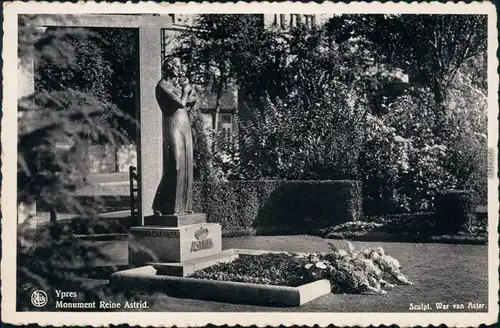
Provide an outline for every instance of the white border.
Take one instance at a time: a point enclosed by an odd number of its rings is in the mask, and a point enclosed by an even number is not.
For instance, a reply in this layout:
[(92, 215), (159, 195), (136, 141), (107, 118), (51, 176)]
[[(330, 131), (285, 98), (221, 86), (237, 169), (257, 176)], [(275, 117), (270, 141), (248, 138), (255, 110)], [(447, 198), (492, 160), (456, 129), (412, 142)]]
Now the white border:
[(498, 223), (498, 177), (488, 179), (489, 244), (488, 263), (489, 295), (488, 313), (256, 313), (154, 313), (148, 312), (86, 313), (32, 312), (15, 312), (15, 305), (16, 221), (17, 212), (16, 203), (17, 171), (16, 167), (17, 105), (17, 83), (12, 83), (17, 75), (17, 13), (185, 13), (323, 13), (327, 12), (344, 13), (425, 13), (488, 14), (488, 91), (489, 109), (488, 132), (488, 147), (494, 150), (494, 173), (498, 172), (497, 160), (498, 122), (498, 90), (499, 80), (497, 72), (498, 62), (496, 55), (497, 46), (496, 7), (490, 2), (466, 4), (462, 3), (372, 3), (356, 2), (336, 4), (330, 3), (269, 3), (265, 2), (214, 4), (207, 3), (163, 4), (144, 2), (138, 4), (102, 3), (89, 2), (85, 3), (12, 2), (4, 3), (3, 76), (3, 115), (1, 137), (3, 147), (2, 160), (2, 193), (1, 205), (3, 217), (2, 224), (2, 261), (1, 265), (2, 293), (2, 321), (14, 324), (37, 323), (41, 325), (91, 325), (95, 326), (126, 323), (130, 325), (177, 326), (200, 326), (210, 323), (217, 325), (293, 325), (359, 325), (365, 325), (396, 324), (400, 326), (419, 325), (477, 326), (481, 323), (492, 324), (498, 320), (498, 280), (499, 256), (497, 227)]

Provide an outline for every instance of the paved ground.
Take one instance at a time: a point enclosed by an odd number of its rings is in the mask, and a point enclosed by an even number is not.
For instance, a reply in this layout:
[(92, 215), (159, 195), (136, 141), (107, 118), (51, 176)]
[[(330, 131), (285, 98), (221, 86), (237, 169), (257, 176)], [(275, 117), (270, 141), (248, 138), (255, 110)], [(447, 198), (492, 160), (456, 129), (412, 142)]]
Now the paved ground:
[[(370, 246), (381, 246), (391, 255), (399, 259), (409, 279), (413, 281), (413, 286), (398, 286), (385, 296), (371, 295), (327, 295), (300, 307), (282, 308), (231, 304), (169, 297), (161, 292), (150, 295), (136, 295), (139, 300), (147, 300), (150, 305), (149, 311), (278, 311), (361, 312), (408, 312), (411, 304), (430, 303), (433, 308), (436, 301), (451, 304), (457, 303), (464, 304), (467, 310), (468, 302), (487, 303), (487, 246), (456, 245), (354, 242), (355, 247)], [(327, 251), (328, 247), (324, 239), (308, 236), (287, 236), (229, 238), (224, 240), (223, 247), (311, 252), (318, 251)], [(100, 242), (101, 249), (112, 257), (114, 264), (127, 264), (127, 242)], [(124, 296), (119, 294), (107, 294), (104, 299), (115, 300), (125, 300)], [(345, 242), (334, 240), (335, 245), (345, 247)], [(93, 283), (97, 286), (107, 283), (104, 279)]]

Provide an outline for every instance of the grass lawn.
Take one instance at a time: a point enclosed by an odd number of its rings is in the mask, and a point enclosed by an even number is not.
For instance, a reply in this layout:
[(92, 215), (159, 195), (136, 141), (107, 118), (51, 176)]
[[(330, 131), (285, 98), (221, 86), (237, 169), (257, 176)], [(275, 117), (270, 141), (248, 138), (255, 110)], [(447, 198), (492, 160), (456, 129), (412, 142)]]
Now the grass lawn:
[[(248, 311), (351, 312), (409, 312), (410, 303), (417, 305), (430, 303), (433, 310), (436, 302), (450, 304), (459, 303), (464, 305), (467, 312), (468, 302), (477, 302), (487, 304), (488, 295), (487, 258), (487, 246), (477, 245), (417, 244), (405, 243), (354, 242), (356, 249), (365, 246), (382, 246), (386, 252), (399, 260), (404, 272), (413, 283), (413, 286), (397, 286), (384, 296), (347, 294), (343, 295), (329, 294), (300, 307), (284, 308), (232, 304), (170, 297), (164, 293), (144, 294), (135, 295), (137, 300), (147, 300), (150, 307), (148, 311), (220, 311), (224, 312), (237, 311)], [(308, 252), (329, 251), (325, 240), (319, 237), (305, 236), (255, 236), (251, 237), (227, 238), (223, 240), (223, 248), (241, 248), (290, 251), (295, 252)], [(127, 244), (124, 240), (123, 241), (100, 242), (100, 248), (113, 259), (113, 265), (127, 265)], [(102, 299), (115, 301), (127, 299), (122, 293), (108, 293)], [(90, 280), (89, 284), (97, 289), (106, 284), (107, 280)], [(347, 247), (346, 241), (332, 240), (334, 244), (340, 247)], [(105, 263), (96, 263), (97, 266)]]

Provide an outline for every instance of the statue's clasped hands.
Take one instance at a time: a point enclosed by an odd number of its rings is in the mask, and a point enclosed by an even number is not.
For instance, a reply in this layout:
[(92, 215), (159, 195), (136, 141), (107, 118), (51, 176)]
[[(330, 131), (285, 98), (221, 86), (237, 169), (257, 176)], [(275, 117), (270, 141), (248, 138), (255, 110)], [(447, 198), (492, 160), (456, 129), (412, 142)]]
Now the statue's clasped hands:
[(196, 100), (196, 93), (193, 87), (189, 82), (189, 78), (183, 78), (179, 80), (179, 85), (181, 86), (183, 97), (184, 95), (187, 99), (186, 100), (186, 104), (192, 106)]

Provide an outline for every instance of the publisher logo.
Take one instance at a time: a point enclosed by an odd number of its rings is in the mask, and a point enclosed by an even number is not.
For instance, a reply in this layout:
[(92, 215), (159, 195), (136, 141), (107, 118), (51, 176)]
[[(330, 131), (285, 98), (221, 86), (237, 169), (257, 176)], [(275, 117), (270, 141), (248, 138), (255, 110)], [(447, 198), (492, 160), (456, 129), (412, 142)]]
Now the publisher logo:
[(47, 304), (48, 300), (48, 296), (47, 295), (44, 291), (39, 290), (35, 290), (31, 295), (31, 300), (32, 304), (36, 307), (43, 307)]

